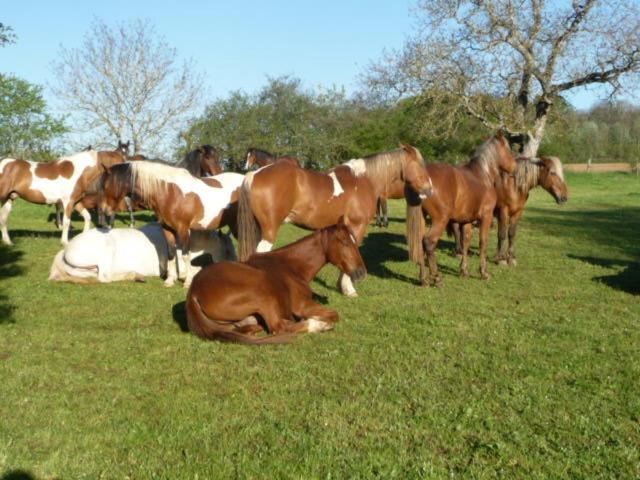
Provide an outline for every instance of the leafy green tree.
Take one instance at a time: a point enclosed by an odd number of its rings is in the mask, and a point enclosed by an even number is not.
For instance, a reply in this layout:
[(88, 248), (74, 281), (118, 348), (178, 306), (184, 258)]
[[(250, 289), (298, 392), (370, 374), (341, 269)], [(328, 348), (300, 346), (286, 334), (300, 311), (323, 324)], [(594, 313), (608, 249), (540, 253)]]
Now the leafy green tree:
[(0, 47), (4, 46), (15, 41), (15, 35), (12, 28), (0, 22)]
[(14, 76), (0, 74), (0, 154), (4, 157), (9, 155), (19, 157), (42, 159), (48, 159), (52, 157), (50, 142), (67, 130), (62, 119), (55, 118), (46, 111), (46, 103), (42, 95), (42, 88)]

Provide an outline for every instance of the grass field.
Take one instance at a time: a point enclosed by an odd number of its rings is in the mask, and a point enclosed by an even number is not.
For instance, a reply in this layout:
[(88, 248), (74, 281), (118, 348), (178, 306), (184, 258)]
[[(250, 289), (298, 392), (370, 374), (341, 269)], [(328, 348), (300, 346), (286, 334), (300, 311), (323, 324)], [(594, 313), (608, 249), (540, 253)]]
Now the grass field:
[[(22, 470), (36, 478), (426, 478), (461, 477), (484, 478), (631, 478), (640, 476), (640, 186), (635, 174), (567, 175), (572, 198), (561, 208), (543, 190), (533, 193), (519, 233), (518, 268), (490, 266), (491, 280), (479, 281), (477, 256), (471, 257), (471, 279), (459, 279), (449, 240), (441, 242), (437, 257), (444, 273), (444, 289), (418, 287), (416, 266), (406, 261), (403, 202), (393, 202), (390, 229), (371, 228), (362, 250), (369, 272), (357, 299), (342, 298), (335, 289), (336, 269), (327, 266), (313, 284), (314, 291), (341, 313), (341, 321), (331, 333), (301, 336), (293, 345), (256, 348), (202, 341), (185, 331), (183, 288), (164, 289), (157, 278), (144, 284), (76, 285), (47, 283), (50, 263), (59, 246), (59, 235), (45, 219), (51, 209), (18, 202), (9, 223), (16, 247), (0, 249), (0, 474)], [(304, 234), (288, 225), (280, 234), (280, 246)], [(495, 230), (490, 250), (495, 251)]]

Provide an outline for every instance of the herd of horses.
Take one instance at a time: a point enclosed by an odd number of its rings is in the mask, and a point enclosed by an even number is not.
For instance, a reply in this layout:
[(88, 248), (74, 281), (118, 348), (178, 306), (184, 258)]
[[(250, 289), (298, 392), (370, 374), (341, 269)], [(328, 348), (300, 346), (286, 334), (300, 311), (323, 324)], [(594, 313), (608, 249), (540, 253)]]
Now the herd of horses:
[[(47, 164), (8, 158), (0, 161), (0, 227), (3, 243), (11, 245), (7, 223), (13, 200), (19, 197), (33, 203), (58, 205), (62, 213), (62, 243), (66, 246), (54, 259), (49, 279), (79, 283), (143, 279), (147, 276), (164, 276), (168, 288), (182, 277), (188, 291), (185, 305), (189, 329), (202, 338), (250, 344), (290, 342), (296, 333), (328, 331), (339, 318), (338, 313), (314, 301), (309, 284), (321, 268), (329, 262), (339, 268), (338, 289), (346, 296), (358, 296), (353, 283), (366, 277), (366, 267), (358, 250), (376, 213), (378, 226), (387, 226), (387, 198), (405, 198), (407, 243), (410, 259), (419, 265), (421, 285), (443, 286), (435, 255), (438, 242), (445, 231), (455, 235), (461, 276), (468, 277), (469, 248), (474, 227), (479, 229), (480, 277), (488, 279), (487, 258), (488, 236), (495, 216), (498, 220), (498, 263), (516, 264), (515, 245), (517, 228), (531, 189), (541, 185), (560, 204), (569, 198), (560, 160), (555, 157), (530, 158), (516, 157), (504, 135), (500, 131), (477, 148), (467, 163), (461, 166), (426, 162), (417, 148), (402, 143), (398, 149), (348, 161), (324, 172), (307, 169), (293, 156), (278, 157), (253, 147), (246, 152), (246, 175), (223, 171), (216, 148), (206, 145), (191, 151), (178, 166), (129, 154), (129, 144), (120, 142), (114, 151), (87, 150)], [(132, 227), (134, 209), (154, 210), (158, 222), (139, 229), (90, 229), (92, 207), (113, 219), (115, 212), (129, 210)], [(290, 223), (315, 232), (290, 245), (272, 251), (281, 225)], [(83, 232), (69, 241), (70, 218), (74, 208), (85, 220)], [(219, 232), (225, 225), (238, 242), (238, 260), (229, 236)], [(208, 253), (208, 265), (196, 265), (201, 253)]]

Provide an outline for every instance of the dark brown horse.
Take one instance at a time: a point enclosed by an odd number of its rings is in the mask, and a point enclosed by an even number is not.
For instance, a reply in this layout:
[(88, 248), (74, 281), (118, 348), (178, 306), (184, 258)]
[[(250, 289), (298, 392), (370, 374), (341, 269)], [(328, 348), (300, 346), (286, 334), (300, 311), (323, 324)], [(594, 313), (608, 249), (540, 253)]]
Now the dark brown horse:
[(194, 176), (199, 178), (201, 177), (217, 175), (217, 174), (222, 173), (223, 170), (219, 163), (220, 157), (216, 149), (210, 145), (203, 145), (188, 153), (184, 158), (177, 166), (186, 169)]
[[(344, 217), (344, 221), (353, 231), (359, 245), (362, 241), (369, 223), (375, 212), (376, 199), (386, 184), (404, 176), (406, 168), (415, 170), (413, 189), (428, 193), (432, 187), (428, 176), (422, 167), (423, 161), (419, 151), (407, 144), (400, 149), (375, 155), (378, 161), (360, 159), (352, 160), (325, 173), (303, 169), (289, 162), (279, 162), (247, 174), (239, 202), (239, 259), (247, 259), (254, 251), (263, 252), (271, 250), (281, 224), (290, 222), (300, 227), (315, 230), (335, 224), (340, 217)], [(346, 295), (353, 296), (357, 294), (348, 276), (341, 274), (338, 282), (340, 290)]]
[[(530, 190), (539, 186), (546, 190), (560, 205), (568, 200), (568, 189), (564, 179), (562, 164), (557, 157), (544, 157), (533, 159), (521, 157), (517, 159), (517, 167), (514, 176), (501, 175), (497, 180), (495, 185), (497, 196), (495, 215), (498, 219), (498, 247), (495, 259), (496, 263), (514, 266), (517, 264), (515, 251), (516, 237), (518, 224), (523, 214), (526, 203), (529, 197)], [(455, 236), (457, 252), (462, 254), (462, 249), (458, 225), (454, 224), (452, 229)], [(507, 233), (508, 235), (508, 252), (507, 249)]]
[[(505, 137), (500, 132), (478, 148), (468, 163), (460, 168), (445, 164), (428, 164), (426, 168), (433, 182), (433, 194), (430, 198), (420, 199), (409, 189), (407, 193), (407, 235), (410, 259), (420, 265), (420, 279), (422, 286), (428, 283), (423, 252), (426, 252), (432, 282), (437, 286), (442, 286), (442, 279), (438, 271), (435, 253), (436, 246), (443, 232), (451, 220), (462, 225), (461, 233), (463, 249), (460, 271), (461, 276), (468, 277), (468, 249), (474, 222), (478, 221), (480, 233), (480, 274), (483, 279), (489, 278), (486, 266), (487, 242), (497, 198), (494, 183), (499, 178), (501, 170), (510, 174), (515, 171), (516, 161)], [(425, 215), (431, 218), (431, 227), (425, 236)]]
[[(185, 287), (189, 286), (192, 278), (191, 273), (190, 230), (214, 230), (231, 223), (235, 223), (237, 202), (244, 176), (236, 173), (228, 172), (202, 179), (192, 176), (187, 170), (156, 162), (144, 161), (136, 161), (114, 166), (103, 178), (100, 205), (108, 214), (118, 207), (125, 195), (135, 199), (154, 211), (162, 226), (171, 251), (179, 244), (178, 255), (184, 252), (183, 258), (186, 269)], [(175, 256), (171, 256), (165, 286), (172, 286), (177, 278)]]
[(301, 166), (299, 161), (296, 157), (290, 156), (281, 156), (277, 157), (266, 151), (255, 148), (249, 148), (246, 155), (245, 170), (250, 170), (254, 165), (258, 165), (258, 167), (264, 167), (280, 161), (285, 161), (293, 163), (297, 166)]
[[(341, 223), (318, 231), (288, 246), (266, 253), (253, 254), (246, 262), (222, 262), (207, 266), (195, 276), (187, 295), (186, 308), (189, 329), (201, 338), (254, 345), (258, 344), (287, 342), (292, 340), (291, 333), (319, 332), (331, 329), (339, 317), (337, 312), (327, 308), (313, 300), (309, 284), (316, 275), (327, 263), (331, 263), (355, 281), (365, 278), (366, 269), (358, 248), (356, 238), (346, 225)], [(272, 335), (257, 337), (249, 334), (264, 329)]]

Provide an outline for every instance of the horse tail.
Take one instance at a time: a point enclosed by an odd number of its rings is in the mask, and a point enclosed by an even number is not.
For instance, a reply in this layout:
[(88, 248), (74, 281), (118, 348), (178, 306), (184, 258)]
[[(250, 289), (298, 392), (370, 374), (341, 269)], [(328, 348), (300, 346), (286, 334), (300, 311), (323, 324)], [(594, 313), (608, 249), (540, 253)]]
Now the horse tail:
[(418, 196), (407, 190), (405, 195), (407, 207), (406, 210), (406, 232), (409, 257), (410, 261), (417, 263), (422, 263), (424, 258), (423, 241), (426, 229), (424, 216), (422, 210), (422, 206), (421, 201)]
[(48, 280), (51, 281), (68, 282), (78, 284), (92, 284), (97, 282), (97, 280), (93, 278), (71, 275), (67, 269), (68, 265), (64, 259), (65, 250), (61, 249), (56, 255), (52, 264)]
[(229, 329), (208, 318), (204, 313), (196, 297), (189, 292), (186, 302), (186, 309), (188, 329), (202, 339), (213, 340), (218, 340), (224, 342), (251, 345), (279, 344), (286, 343), (291, 343), (294, 339), (296, 335), (290, 333), (269, 335), (261, 338), (256, 338)]
[(237, 225), (238, 235), (238, 256), (240, 261), (246, 261), (256, 250), (257, 245), (261, 238), (261, 228), (253, 213), (251, 205), (251, 186), (253, 178), (253, 172), (249, 172), (246, 176), (241, 188), (238, 203)]

